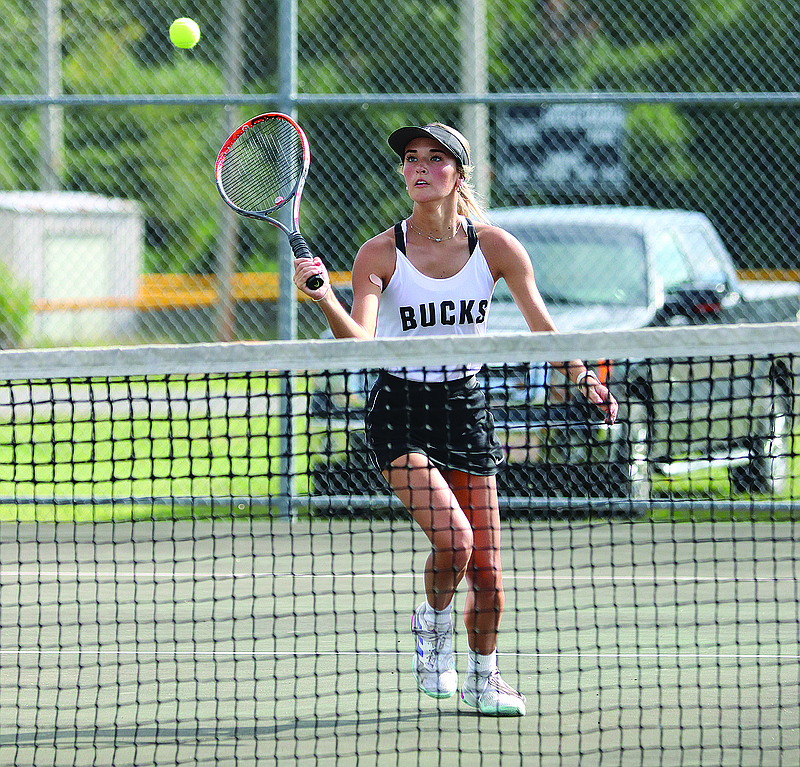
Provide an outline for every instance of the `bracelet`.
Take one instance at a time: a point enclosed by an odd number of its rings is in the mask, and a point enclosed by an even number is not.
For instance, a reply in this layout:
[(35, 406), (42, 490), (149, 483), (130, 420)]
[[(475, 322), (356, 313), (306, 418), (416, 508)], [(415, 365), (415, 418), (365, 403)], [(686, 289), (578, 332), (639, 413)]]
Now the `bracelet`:
[(311, 300), (314, 302), (319, 302), (323, 300), (327, 295), (330, 289), (330, 285), (329, 284), (324, 294), (323, 295), (316, 299), (312, 297)]
[(577, 376), (575, 383), (576, 386), (580, 386), (585, 379), (590, 376), (594, 378), (597, 383), (600, 383), (599, 379), (594, 371), (589, 369), (587, 369)]

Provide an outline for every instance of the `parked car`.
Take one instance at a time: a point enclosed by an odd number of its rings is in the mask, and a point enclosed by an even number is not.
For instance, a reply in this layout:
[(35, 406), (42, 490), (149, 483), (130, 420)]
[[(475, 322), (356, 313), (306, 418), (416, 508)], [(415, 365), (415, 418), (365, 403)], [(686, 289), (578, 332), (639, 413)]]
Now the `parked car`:
[[(792, 413), (793, 372), (785, 360), (757, 361), (753, 368), (747, 360), (669, 362), (656, 360), (599, 361), (598, 368), (621, 402), (620, 419), (612, 428), (600, 422), (599, 412), (574, 394), (544, 363), (485, 370), (484, 380), (508, 460), (498, 480), (501, 491), (511, 495), (610, 495), (643, 500), (650, 497), (654, 476), (688, 471), (711, 461), (727, 466), (733, 493), (779, 493), (786, 481)], [(792, 282), (741, 281), (723, 242), (706, 216), (696, 212), (608, 206), (553, 206), (492, 210), (490, 220), (515, 235), (531, 255), (539, 288), (560, 331), (625, 329), (691, 324), (797, 321), (800, 304), (800, 284)], [(315, 470), (316, 492), (330, 494), (380, 491), (381, 481), (363, 460), (362, 405), (369, 382), (367, 375), (347, 374), (347, 401), (329, 384), (312, 396), (312, 410), (338, 422), (338, 444), (328, 443), (331, 457)], [(489, 319), (489, 332), (525, 331), (526, 326), (503, 281), (496, 287)]]
[[(607, 206), (543, 206), (492, 210), (491, 221), (511, 232), (524, 244), (534, 262), (537, 284), (562, 332), (595, 329), (630, 329), (661, 325), (751, 322), (759, 323), (798, 320), (800, 284), (793, 282), (740, 280), (728, 251), (708, 218), (700, 212)], [(504, 282), (496, 287), (489, 323), (489, 331), (525, 330), (524, 323), (512, 301)]]

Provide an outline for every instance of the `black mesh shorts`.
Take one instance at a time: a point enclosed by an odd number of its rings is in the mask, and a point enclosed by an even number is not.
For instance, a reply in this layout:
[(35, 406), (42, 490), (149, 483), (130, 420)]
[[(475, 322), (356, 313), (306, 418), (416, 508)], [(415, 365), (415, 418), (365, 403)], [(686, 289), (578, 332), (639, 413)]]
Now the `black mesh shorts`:
[(475, 376), (450, 381), (429, 383), (405, 380), (382, 371), (370, 393), (366, 419), (366, 435), (373, 462), (380, 471), (386, 470), (396, 458), (411, 452), (424, 453), (439, 469), (454, 469), (480, 476), (495, 475), (503, 461), (503, 453), (495, 432), (493, 418), (487, 406), (485, 394)]

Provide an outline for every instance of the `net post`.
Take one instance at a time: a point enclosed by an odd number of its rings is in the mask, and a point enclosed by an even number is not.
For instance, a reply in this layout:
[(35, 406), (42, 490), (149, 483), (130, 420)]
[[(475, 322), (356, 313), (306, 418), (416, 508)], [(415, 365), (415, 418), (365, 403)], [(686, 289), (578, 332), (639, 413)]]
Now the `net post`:
[(280, 377), (280, 401), (284, 404), (279, 419), (279, 493), (275, 500), (275, 506), (280, 519), (294, 519), (294, 478), (295, 462), (293, 452), (294, 414), (293, 399), (293, 390), (290, 371)]
[[(291, 373), (287, 371), (280, 379), (280, 396), (283, 407), (280, 417), (279, 442), (280, 466), (280, 484), (279, 495), (276, 501), (279, 518), (290, 519), (294, 516), (293, 503), (293, 482), (294, 472), (293, 441), (293, 394), (291, 382)], [(293, 253), (287, 237), (279, 237), (280, 286), (278, 308), (278, 332), (280, 340), (295, 340), (297, 336), (297, 302), (296, 291), (293, 279)], [(280, 219), (287, 226), (290, 222), (290, 211), (284, 207), (280, 212)]]

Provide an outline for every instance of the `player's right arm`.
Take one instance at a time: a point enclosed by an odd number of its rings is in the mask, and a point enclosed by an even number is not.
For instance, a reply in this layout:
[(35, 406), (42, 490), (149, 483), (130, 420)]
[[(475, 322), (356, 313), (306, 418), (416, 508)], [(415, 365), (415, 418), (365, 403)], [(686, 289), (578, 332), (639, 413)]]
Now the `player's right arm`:
[[(374, 338), (377, 322), (378, 308), (383, 287), (387, 284), (393, 273), (395, 257), (392, 229), (366, 241), (359, 251), (354, 262), (352, 273), (353, 302), (350, 315), (329, 287), (317, 304), (323, 312), (335, 338), (346, 338), (369, 339)], [(297, 266), (295, 282), (301, 285), (304, 275), (303, 266)], [(327, 273), (322, 277), (329, 286)]]

